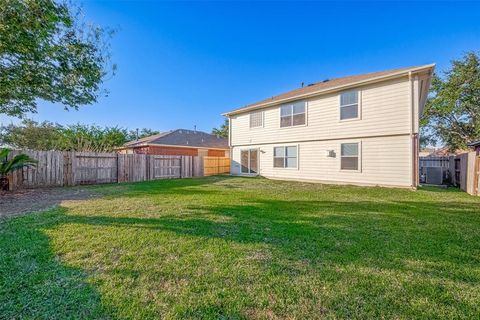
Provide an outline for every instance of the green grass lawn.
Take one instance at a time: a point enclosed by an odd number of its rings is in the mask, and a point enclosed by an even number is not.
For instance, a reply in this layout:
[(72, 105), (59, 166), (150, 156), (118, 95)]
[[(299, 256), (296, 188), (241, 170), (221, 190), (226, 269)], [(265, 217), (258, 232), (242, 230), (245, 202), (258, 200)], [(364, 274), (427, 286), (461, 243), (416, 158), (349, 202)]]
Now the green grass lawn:
[(471, 319), (480, 316), (480, 199), (458, 191), (432, 188), (417, 191), (272, 181), (260, 178), (209, 177), (211, 178), (156, 181), (132, 184), (89, 187), (100, 196), (88, 200), (64, 202), (54, 209), (0, 221), (0, 318), (43, 318), (200, 319), (251, 319), (378, 318)]

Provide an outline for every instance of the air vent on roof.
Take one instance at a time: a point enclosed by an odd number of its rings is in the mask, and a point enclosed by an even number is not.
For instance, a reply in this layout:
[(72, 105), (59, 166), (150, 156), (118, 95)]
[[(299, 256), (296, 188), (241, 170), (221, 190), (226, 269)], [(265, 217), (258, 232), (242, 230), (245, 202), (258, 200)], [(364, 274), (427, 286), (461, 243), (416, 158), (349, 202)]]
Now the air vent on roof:
[(315, 84), (313, 83), (309, 84), (306, 86), (313, 86)]
[(326, 79), (321, 82), (324, 83), (330, 81), (329, 79)]

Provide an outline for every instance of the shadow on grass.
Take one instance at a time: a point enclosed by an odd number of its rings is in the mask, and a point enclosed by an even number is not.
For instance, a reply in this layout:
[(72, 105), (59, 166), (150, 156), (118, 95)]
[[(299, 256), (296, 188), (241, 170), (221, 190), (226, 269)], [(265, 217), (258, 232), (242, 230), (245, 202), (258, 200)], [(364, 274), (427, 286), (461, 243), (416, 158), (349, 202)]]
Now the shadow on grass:
[[(480, 282), (478, 273), (472, 272), (480, 264), (478, 227), (480, 219), (477, 203), (391, 200), (387, 201), (285, 200), (268, 198), (264, 195), (256, 195), (253, 190), (250, 197), (208, 204), (185, 203), (186, 214), (154, 217), (114, 216), (116, 212), (104, 214), (73, 213), (66, 207), (49, 214), (34, 215), (13, 220), (0, 227), (0, 248), (8, 248), (0, 253), (0, 275), (6, 279), (5, 284), (0, 283), (0, 313), (8, 315), (22, 315), (33, 318), (63, 315), (67, 311), (80, 318), (106, 317), (98, 292), (85, 282), (85, 276), (80, 270), (63, 266), (51, 251), (47, 238), (42, 231), (64, 224), (120, 227), (112, 232), (135, 232), (140, 236), (145, 229), (172, 233), (171, 241), (181, 241), (186, 236), (238, 244), (259, 244), (270, 249), (272, 257), (261, 261), (263, 273), (286, 274), (293, 279), (300, 274), (327, 272), (326, 282), (340, 280), (346, 269), (357, 270), (345, 277), (350, 280), (369, 276), (359, 270), (374, 270), (373, 274), (393, 273), (412, 274), (425, 278), (412, 280), (415, 291), (409, 293), (408, 299), (422, 301), (433, 300), (432, 304), (454, 308), (459, 302), (444, 292), (449, 289), (438, 285), (434, 281), (452, 281), (461, 286), (469, 286)], [(386, 317), (400, 314), (405, 300), (400, 299), (405, 289), (400, 287), (384, 293), (388, 285), (379, 281), (375, 292), (370, 286), (373, 281), (369, 280), (335, 296), (330, 302), (331, 314), (338, 317), (353, 317), (348, 312), (369, 309), (359, 303), (365, 296), (367, 302), (388, 302), (393, 309)], [(127, 185), (121, 197), (140, 197), (150, 195), (171, 196), (224, 194), (229, 191), (210, 189), (208, 185), (218, 183), (222, 188), (235, 189), (235, 184), (230, 184), (227, 177), (214, 177), (205, 179), (174, 180)], [(241, 318), (244, 313), (236, 313), (222, 305), (202, 304), (183, 308), (178, 312), (185, 317), (226, 317)], [(465, 314), (473, 314), (476, 307), (465, 303), (462, 307)], [(377, 317), (384, 316), (382, 307), (376, 306), (372, 312)], [(137, 270), (123, 270), (128, 275), (133, 274), (138, 278)], [(106, 197), (117, 196), (107, 192)]]
[[(152, 218), (81, 215), (67, 215), (64, 222), (69, 223), (137, 229), (139, 234), (145, 229), (174, 233), (180, 242), (184, 236), (218, 240), (238, 244), (258, 244), (271, 249), (272, 258), (261, 261), (263, 273), (274, 275), (288, 275), (292, 281), (297, 277), (319, 272), (331, 279), (365, 279), (349, 286), (347, 291), (336, 295), (329, 304), (336, 316), (352, 316), (351, 312), (360, 307), (350, 301), (357, 301), (361, 297), (367, 301), (388, 301), (390, 311), (380, 308), (374, 309), (374, 317), (398, 315), (408, 301), (432, 299), (437, 307), (451, 311), (453, 315), (463, 309), (464, 314), (474, 314), (478, 308), (470, 302), (459, 301), (454, 292), (439, 283), (449, 281), (459, 287), (475, 286), (480, 280), (479, 274), (474, 272), (480, 263), (480, 239), (475, 229), (480, 223), (479, 210), (471, 203), (442, 203), (414, 201), (393, 201), (385, 202), (363, 201), (352, 202), (330, 201), (292, 201), (252, 198), (243, 200), (241, 204), (189, 206), (187, 215)], [(373, 280), (377, 277), (388, 279), (387, 275), (414, 275), (407, 286), (411, 288), (406, 300), (399, 299), (405, 292), (405, 287), (392, 287)], [(183, 310), (182, 316), (205, 315), (204, 311), (213, 312), (212, 316), (239, 316), (218, 306), (198, 306), (199, 310), (187, 309)], [(420, 307), (407, 312), (424, 312)], [(435, 316), (435, 310), (430, 309), (431, 316)]]
[(61, 221), (63, 217), (56, 214), (34, 214), (13, 219), (0, 221), (0, 319), (20, 319), (24, 318), (39, 319), (107, 319), (111, 317), (102, 306), (100, 296), (96, 289), (86, 282), (86, 274), (80, 270), (63, 265), (51, 250), (48, 237), (43, 233), (42, 229), (52, 227)]
[[(479, 277), (472, 277), (469, 273), (469, 268), (477, 266), (480, 262), (480, 257), (475, 254), (479, 247), (476, 242), (465, 244), (465, 232), (471, 223), (471, 231), (475, 232), (474, 225), (480, 224), (479, 211), (470, 204), (457, 203), (441, 207), (431, 203), (407, 201), (399, 201), (387, 203), (369, 202), (305, 201), (262, 200), (245, 200), (244, 204), (225, 206), (189, 206), (187, 214), (180, 216), (168, 216), (156, 218), (99, 216), (91, 215), (65, 215), (65, 223), (127, 227), (135, 229), (151, 229), (204, 238), (221, 239), (238, 243), (254, 243), (270, 245), (287, 261), (296, 260), (315, 265), (327, 263), (354, 264), (360, 266), (371, 266), (373, 261), (377, 261), (382, 268), (407, 271), (411, 267), (402, 263), (406, 261), (421, 260), (431, 265), (437, 263), (447, 263), (460, 268), (453, 268), (446, 273), (444, 269), (436, 276), (469, 282), (480, 281)], [(433, 276), (436, 271), (430, 270)]]
[[(106, 319), (111, 317), (101, 303), (101, 297), (97, 290), (86, 281), (86, 274), (80, 269), (65, 266), (52, 250), (48, 237), (44, 231), (78, 219), (66, 215), (67, 210), (62, 208), (51, 212), (32, 214), (15, 217), (0, 217), (0, 319), (29, 318), (59, 319), (70, 318), (90, 319), (97, 318)], [(103, 192), (89, 194), (87, 198), (117, 197), (117, 190), (122, 190), (122, 196), (131, 197), (155, 194), (206, 194), (214, 191), (197, 189), (191, 190), (185, 187), (197, 187), (221, 181), (226, 178), (222, 176), (199, 179), (179, 179), (117, 185), (85, 186), (84, 190), (99, 191)], [(55, 205), (60, 206), (64, 200), (81, 200), (85, 197), (76, 197), (76, 193), (53, 189), (48, 189), (48, 202), (43, 209)], [(44, 194), (46, 190), (32, 190), (28, 195), (39, 193)], [(74, 192), (76, 189), (66, 189)]]

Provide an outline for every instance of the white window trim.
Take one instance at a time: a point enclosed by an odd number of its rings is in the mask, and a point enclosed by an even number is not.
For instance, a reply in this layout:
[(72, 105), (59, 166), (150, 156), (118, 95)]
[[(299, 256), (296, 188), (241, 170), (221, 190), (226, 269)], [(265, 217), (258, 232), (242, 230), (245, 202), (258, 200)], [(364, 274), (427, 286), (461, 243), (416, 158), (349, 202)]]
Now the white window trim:
[[(263, 128), (264, 128), (265, 118), (265, 114), (263, 110), (259, 111), (257, 110), (249, 113), (249, 129), (252, 130)], [(254, 113), (258, 113), (256, 112), (260, 112), (262, 117), (262, 122), (261, 126), (251, 127), (251, 114)]]
[[(292, 105), (290, 104), (284, 104), (279, 106), (278, 108), (279, 124), (279, 128), (282, 129), (288, 129), (293, 128), (304, 127), (308, 125), (308, 105), (309, 105), (308, 101), (303, 101), (305, 104), (305, 124), (299, 125), (294, 125), (283, 127), (281, 125), (281, 117), (282, 119), (281, 112), (281, 108), (286, 105)], [(301, 101), (296, 101), (299, 102)], [(293, 112), (293, 110), (291, 111)], [(292, 114), (293, 117), (293, 113)]]
[[(272, 149), (272, 166), (274, 170), (299, 170), (299, 144), (286, 144), (284, 145), (274, 145)], [(296, 167), (275, 167), (274, 163), (275, 157), (275, 153), (274, 149), (280, 147), (284, 147), (282, 148), (291, 147), (296, 147), (296, 155), (297, 163)], [(281, 157), (284, 158), (286, 157)]]
[[(350, 140), (348, 141), (344, 141), (339, 144), (339, 170), (340, 172), (353, 173), (361, 173), (362, 171), (362, 157), (363, 159), (362, 152), (362, 141), (360, 140)], [(341, 164), (342, 156), (341, 152), (341, 148), (342, 144), (348, 144), (350, 143), (357, 143), (358, 145), (358, 168), (359, 169), (355, 170), (342, 169)]]
[[(362, 90), (360, 89), (353, 89), (351, 90), (343, 91), (338, 94), (338, 106), (339, 104), (338, 111), (338, 116), (339, 122), (345, 122), (361, 120), (362, 118)], [(344, 93), (350, 92), (353, 91), (357, 91), (358, 93), (358, 109), (357, 116), (356, 118), (342, 119), (341, 118), (341, 111), (342, 107), (353, 105), (355, 104), (353, 104), (342, 106), (341, 103), (341, 94)]]

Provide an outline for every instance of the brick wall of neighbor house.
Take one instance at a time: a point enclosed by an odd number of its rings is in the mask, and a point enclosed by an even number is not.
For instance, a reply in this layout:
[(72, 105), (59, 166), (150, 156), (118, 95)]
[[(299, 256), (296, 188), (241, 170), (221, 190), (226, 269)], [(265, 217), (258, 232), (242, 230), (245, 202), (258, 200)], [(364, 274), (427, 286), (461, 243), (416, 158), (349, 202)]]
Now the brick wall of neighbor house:
[(208, 156), (221, 157), (226, 157), (226, 150), (221, 150), (209, 149), (208, 152)]

